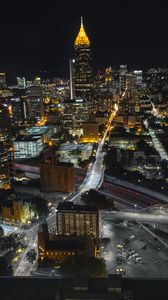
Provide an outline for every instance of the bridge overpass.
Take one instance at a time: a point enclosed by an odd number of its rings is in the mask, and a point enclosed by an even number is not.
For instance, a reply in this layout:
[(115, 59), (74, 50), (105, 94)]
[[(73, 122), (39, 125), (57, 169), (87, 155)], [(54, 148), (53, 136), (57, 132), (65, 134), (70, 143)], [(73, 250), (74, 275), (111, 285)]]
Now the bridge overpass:
[(130, 211), (103, 211), (102, 214), (102, 218), (106, 220), (121, 220), (134, 221), (144, 223), (151, 223), (156, 224), (156, 223), (168, 225), (168, 213), (153, 213), (145, 212), (147, 213), (142, 212)]

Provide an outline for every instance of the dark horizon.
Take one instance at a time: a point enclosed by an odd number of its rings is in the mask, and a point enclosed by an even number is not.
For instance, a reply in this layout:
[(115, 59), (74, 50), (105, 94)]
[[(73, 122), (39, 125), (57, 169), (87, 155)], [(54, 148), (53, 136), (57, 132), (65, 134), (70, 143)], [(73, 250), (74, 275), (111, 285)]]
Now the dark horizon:
[(35, 75), (39, 75), (41, 70), (46, 70), (49, 76), (63, 77), (68, 78), (69, 74), (69, 58), (73, 58), (73, 44), (80, 26), (80, 16), (84, 16), (84, 26), (92, 44), (92, 53), (95, 70), (101, 69), (111, 65), (113, 69), (122, 64), (127, 64), (130, 69), (134, 68), (141, 69), (160, 66), (168, 66), (168, 50), (166, 16), (166, 7), (152, 3), (152, 4), (142, 1), (138, 4), (131, 0), (127, 3), (122, 3), (121, 0), (116, 3), (112, 3), (108, 1), (101, 5), (94, 1), (86, 1), (79, 6), (79, 2), (73, 1), (70, 3), (54, 3), (54, 5), (49, 1), (46, 6), (40, 2), (40, 5), (28, 3), (24, 7), (18, 1), (12, 4), (2, 4), (1, 29), (1, 37), (0, 58), (1, 56), (0, 71), (5, 71), (10, 78), (24, 75), (29, 79)]

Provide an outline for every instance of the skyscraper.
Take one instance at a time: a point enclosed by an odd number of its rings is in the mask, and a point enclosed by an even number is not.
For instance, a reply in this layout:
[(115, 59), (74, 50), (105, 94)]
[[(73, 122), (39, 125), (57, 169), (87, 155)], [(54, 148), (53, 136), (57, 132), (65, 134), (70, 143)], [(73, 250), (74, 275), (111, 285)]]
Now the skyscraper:
[(6, 189), (10, 188), (11, 168), (12, 149), (11, 142), (12, 141), (11, 136), (10, 123), (10, 119), (8, 110), (7, 106), (2, 103), (0, 103), (0, 189)]
[[(33, 85), (27, 88), (27, 94), (28, 110), (28, 114), (29, 118), (33, 119), (37, 121), (39, 121), (44, 115), (43, 95), (42, 87), (38, 84), (34, 85)], [(37, 80), (36, 78), (37, 82), (38, 82), (38, 77)]]
[(74, 82), (74, 86), (75, 98), (82, 98), (87, 101), (88, 105), (88, 110), (90, 111), (92, 107), (92, 103), (93, 83), (92, 60), (91, 55), (90, 41), (86, 34), (83, 24), (83, 19), (81, 16), (81, 24), (79, 32), (75, 40), (74, 46), (75, 50), (75, 63)]
[(0, 73), (0, 88), (5, 88), (6, 86), (6, 74), (4, 73)]

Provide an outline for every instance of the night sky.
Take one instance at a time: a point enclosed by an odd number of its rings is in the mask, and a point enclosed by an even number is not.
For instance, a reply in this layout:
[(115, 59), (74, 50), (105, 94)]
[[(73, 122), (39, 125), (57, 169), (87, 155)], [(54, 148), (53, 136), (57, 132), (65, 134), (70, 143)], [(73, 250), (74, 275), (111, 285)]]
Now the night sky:
[(88, 1), (86, 0), (73, 1), (69, 0), (41, 1), (33, 0), (35, 1), (12, 1), (13, 4), (7, 3), (1, 4), (0, 24), (1, 28), (0, 51), (0, 71), (6, 71), (10, 76), (25, 75), (29, 78), (34, 75), (39, 75), (41, 70), (46, 70), (49, 76), (53, 76), (68, 77), (68, 59), (73, 56), (73, 43), (79, 29), (80, 23), (80, 16), (84, 16), (84, 25), (87, 33), (92, 43), (92, 50), (95, 70), (110, 65), (115, 68), (120, 64), (127, 64), (132, 68), (142, 68), (161, 65), (161, 66), (168, 65), (168, 36), (167, 13), (166, 7), (162, 1), (112, 0), (97, 1), (93, 0)]

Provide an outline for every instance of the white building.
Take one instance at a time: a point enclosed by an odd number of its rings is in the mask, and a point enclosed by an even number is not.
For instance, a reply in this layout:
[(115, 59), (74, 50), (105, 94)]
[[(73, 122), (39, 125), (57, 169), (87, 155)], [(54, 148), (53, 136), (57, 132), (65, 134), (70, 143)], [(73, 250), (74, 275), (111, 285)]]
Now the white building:
[(42, 136), (34, 135), (30, 135), (28, 136), (18, 136), (16, 140), (13, 142), (14, 154), (14, 158), (17, 159), (30, 158), (39, 156), (39, 154), (43, 151), (44, 147), (43, 143)]

